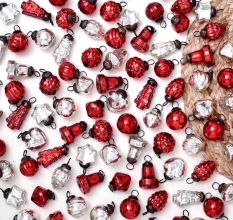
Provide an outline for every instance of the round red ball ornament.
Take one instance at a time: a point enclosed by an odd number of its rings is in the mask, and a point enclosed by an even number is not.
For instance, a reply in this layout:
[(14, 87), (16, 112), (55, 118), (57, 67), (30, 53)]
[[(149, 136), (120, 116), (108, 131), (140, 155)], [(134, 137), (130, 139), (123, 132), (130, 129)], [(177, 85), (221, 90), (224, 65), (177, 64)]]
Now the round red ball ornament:
[(216, 197), (212, 197), (207, 199), (206, 199), (203, 204), (203, 208), (205, 213), (208, 217), (218, 219), (218, 218), (222, 218), (224, 214), (224, 203), (220, 198)]
[(18, 102), (24, 98), (25, 94), (25, 89), (24, 85), (21, 82), (17, 81), (12, 81), (8, 83), (5, 87), (5, 93), (8, 99), (9, 103), (13, 104), (17, 104)]
[(137, 132), (139, 128), (137, 120), (132, 114), (126, 113), (124, 114), (123, 114), (119, 117), (117, 122), (117, 126), (120, 132), (124, 133), (125, 134), (133, 134)]
[(174, 62), (171, 60), (164, 59), (160, 59), (155, 63), (154, 70), (155, 74), (159, 77), (165, 78), (166, 77), (170, 76), (174, 68)]
[(206, 122), (203, 128), (203, 133), (205, 137), (209, 140), (215, 141), (221, 139), (223, 137), (224, 133), (224, 122), (222, 120), (215, 118), (213, 119), (211, 119)]
[(94, 13), (97, 7), (96, 2), (97, 4), (97, 0), (79, 0), (78, 4), (78, 8), (79, 8), (81, 12), (88, 15)]
[[(101, 6), (100, 10), (100, 14), (102, 18), (106, 21), (108, 21), (108, 22), (117, 20), (120, 16), (121, 10), (122, 12), (122, 7), (121, 3), (118, 3), (114, 1), (107, 1)], [(122, 2), (123, 5), (124, 3), (124, 5), (127, 3)]]
[(49, 0), (50, 3), (55, 6), (62, 6), (66, 4), (67, 0)]
[(174, 108), (173, 108), (171, 112), (167, 115), (166, 119), (166, 123), (169, 128), (173, 130), (177, 130), (182, 129), (186, 126), (187, 122), (187, 117), (186, 115), (180, 108), (176, 107)]
[(0, 157), (4, 155), (6, 152), (6, 145), (4, 141), (0, 139)]
[(156, 22), (160, 22), (163, 21), (164, 9), (164, 7), (158, 2), (153, 2), (149, 4), (148, 4), (145, 11), (147, 17), (151, 20)]
[(79, 75), (80, 71), (75, 67), (75, 65), (67, 61), (63, 62), (62, 62), (59, 67), (58, 71), (60, 78), (64, 80), (65, 81), (69, 81), (79, 77)]
[(34, 176), (38, 171), (39, 167), (38, 162), (34, 159), (27, 155), (27, 151), (25, 151), (23, 155), (23, 157), (20, 164), (20, 172), (25, 176)]
[(224, 68), (226, 69), (222, 69), (219, 73), (217, 79), (218, 83), (222, 88), (227, 89), (232, 89), (233, 87), (233, 69), (231, 68)]
[(184, 32), (188, 29), (189, 25), (190, 21), (189, 23), (189, 19), (186, 15), (182, 14), (180, 15), (174, 15), (171, 20), (171, 23), (174, 29), (177, 33), (181, 33)]
[(56, 21), (56, 22), (58, 26), (59, 27), (63, 29), (71, 29), (75, 24), (76, 23), (78, 22), (78, 18), (75, 11), (72, 9), (68, 8), (64, 8), (57, 12)]

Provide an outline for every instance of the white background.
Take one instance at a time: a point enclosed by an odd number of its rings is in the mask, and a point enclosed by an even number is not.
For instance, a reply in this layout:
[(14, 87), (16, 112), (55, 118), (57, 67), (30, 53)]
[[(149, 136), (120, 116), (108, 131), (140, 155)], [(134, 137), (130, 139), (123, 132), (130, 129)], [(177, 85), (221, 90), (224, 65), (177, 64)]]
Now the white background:
[[(120, 133), (116, 127), (116, 122), (119, 115), (106, 111), (105, 119), (111, 122), (114, 130), (114, 137), (116, 142), (122, 153), (123, 157), (120, 163), (114, 166), (106, 166), (99, 157), (95, 165), (88, 169), (88, 173), (94, 172), (102, 169), (106, 175), (105, 181), (100, 185), (92, 189), (85, 197), (89, 207), (88, 212), (85, 216), (79, 219), (89, 219), (89, 213), (92, 207), (99, 204), (106, 204), (112, 201), (116, 203), (116, 209), (112, 219), (118, 220), (123, 219), (119, 211), (119, 205), (121, 201), (129, 196), (132, 189), (136, 189), (140, 191), (139, 201), (141, 205), (141, 215), (136, 219), (146, 219), (152, 216), (156, 216), (161, 220), (167, 220), (172, 218), (177, 215), (181, 215), (183, 209), (172, 203), (172, 194), (181, 189), (199, 190), (206, 192), (211, 192), (215, 195), (220, 196), (217, 191), (213, 191), (211, 185), (213, 181), (224, 182), (230, 182), (216, 173), (207, 181), (190, 185), (186, 184), (185, 179), (189, 177), (195, 165), (201, 161), (201, 155), (195, 157), (187, 156), (182, 150), (181, 144), (185, 136), (184, 132), (173, 132), (167, 128), (164, 120), (167, 114), (172, 109), (169, 104), (163, 112), (163, 123), (159, 128), (152, 130), (145, 128), (142, 118), (145, 113), (135, 107), (133, 100), (146, 82), (149, 76), (155, 78), (158, 83), (158, 87), (154, 96), (151, 107), (164, 102), (164, 88), (170, 80), (180, 75), (180, 67), (176, 66), (172, 76), (166, 79), (160, 79), (156, 77), (152, 65), (144, 77), (138, 80), (129, 79), (130, 84), (128, 92), (130, 100), (130, 106), (127, 112), (133, 113), (137, 118), (140, 125), (146, 133), (145, 137), (149, 144), (133, 171), (129, 171), (125, 168), (126, 162), (126, 156), (129, 148), (128, 143), (128, 136)], [(6, 125), (5, 118), (10, 112), (8, 108), (9, 105), (4, 94), (4, 87), (0, 88), (1, 96), (0, 109), (4, 110), (4, 115), (1, 119), (1, 129), (0, 138), (4, 139), (7, 144), (7, 153), (0, 159), (6, 159), (14, 164), (15, 171), (15, 175), (13, 179), (6, 183), (0, 181), (0, 186), (4, 189), (15, 184), (23, 188), (27, 191), (27, 196), (28, 202), (21, 209), (29, 208), (35, 210), (38, 214), (38, 219), (45, 220), (48, 215), (57, 210), (61, 210), (64, 214), (64, 219), (73, 219), (66, 213), (66, 191), (69, 190), (72, 194), (83, 196), (76, 184), (75, 177), (83, 172), (75, 160), (77, 147), (89, 143), (93, 145), (96, 150), (100, 150), (105, 144), (90, 139), (86, 140), (79, 137), (74, 144), (69, 147), (70, 151), (69, 156), (63, 158), (47, 168), (40, 167), (38, 174), (34, 177), (28, 178), (21, 175), (19, 171), (19, 166), (21, 158), (25, 149), (24, 143), (17, 139), (19, 132), (10, 130)], [(141, 177), (141, 166), (143, 162), (143, 157), (147, 154), (152, 154), (158, 180), (163, 178), (163, 164), (169, 157), (182, 157), (186, 162), (187, 168), (185, 178), (180, 181), (175, 181), (167, 182), (155, 190), (141, 190), (138, 185), (138, 182)], [(31, 39), (29, 47), (24, 53), (17, 54), (7, 51), (2, 59), (0, 69), (1, 73), (0, 78), (6, 86), (7, 80), (6, 67), (8, 59), (15, 60), (20, 63), (31, 65), (36, 69), (45, 68), (57, 75), (58, 66), (55, 62), (52, 53), (55, 47), (48, 51), (42, 51)], [(54, 169), (67, 161), (71, 156), (72, 178), (65, 188), (61, 190), (54, 190), (56, 197), (56, 201), (50, 201), (44, 208), (40, 208), (30, 201), (31, 194), (37, 185), (52, 189), (50, 181), (52, 173)], [(91, 93), (85, 96), (74, 93), (67, 92), (66, 88), (74, 82), (61, 82), (61, 87), (56, 96), (61, 97), (70, 96), (77, 102), (77, 112), (70, 118), (64, 119), (56, 114), (55, 118), (58, 128), (64, 125), (70, 125), (81, 120), (86, 120), (90, 128), (95, 121), (87, 117), (85, 107), (85, 103), (89, 101), (98, 99), (99, 95), (94, 87)], [(128, 9), (135, 10), (139, 13), (141, 23), (138, 28), (138, 33), (145, 25), (153, 25), (157, 31), (152, 39), (152, 43), (177, 39), (185, 40), (185, 34), (181, 35), (177, 35), (172, 29), (168, 20), (168, 27), (163, 29), (156, 23), (154, 23), (147, 19), (144, 13), (148, 0), (127, 0)], [(77, 24), (74, 28), (75, 36), (75, 41), (70, 60), (81, 70), (85, 70), (91, 78), (95, 78), (102, 66), (90, 70), (83, 67), (80, 57), (82, 52), (89, 47), (98, 47), (106, 43), (103, 41), (95, 41), (90, 39)], [(168, 155), (162, 155), (162, 159), (158, 159), (154, 154), (152, 149), (153, 143), (153, 138), (159, 131), (167, 131), (172, 133), (177, 141), (175, 151)], [(148, 197), (154, 192), (165, 188), (169, 193), (169, 198), (167, 206), (162, 212), (146, 217), (142, 217), (142, 213), (145, 209)], [(44, 28), (48, 28), (55, 32), (57, 40), (57, 44), (66, 32), (57, 27), (36, 19), (20, 14), (18, 19), (18, 23), (24, 33)], [(41, 93), (38, 87), (40, 79), (34, 77), (21, 80), (26, 88), (26, 98), (37, 97), (37, 104), (47, 103), (52, 105), (52, 97), (46, 96)], [(112, 193), (107, 187), (113, 176), (116, 171), (126, 172), (130, 174), (132, 178), (132, 182), (128, 192), (116, 192)], [(74, 9), (81, 19), (88, 19), (93, 18), (101, 22), (106, 30), (117, 25), (114, 23), (106, 23), (99, 15), (99, 10), (102, 0), (98, 0), (98, 7), (96, 11), (93, 15), (88, 17), (79, 12), (77, 5), (77, 1), (68, 0), (66, 6)], [(49, 142), (46, 148), (50, 148), (64, 144), (58, 131), (50, 128), (42, 127), (43, 130), (47, 135)], [(0, 202), (1, 211), (0, 214), (0, 220), (11, 220), (15, 214), (20, 211), (6, 205), (4, 200), (1, 195)], [(130, 57), (134, 56), (138, 56), (146, 60), (151, 58), (149, 54), (143, 55), (132, 49), (129, 42), (133, 38), (133, 33), (127, 33), (127, 42), (124, 47), (129, 51)], [(208, 219), (203, 212), (202, 204), (184, 207), (190, 211), (190, 218), (201, 217)], [(60, 9), (51, 5), (48, 0), (44, 1), (36, 1), (53, 14), (54, 22), (56, 13)], [(29, 130), (32, 127), (37, 126), (35, 121), (29, 115), (22, 127), (21, 131)], [(0, 26), (1, 35), (13, 32), (13, 25), (5, 26), (1, 21)], [(124, 76), (128, 78), (123, 65), (122, 69), (115, 71), (108, 72), (104, 71), (104, 74)], [(231, 208), (233, 202), (229, 202), (226, 206), (225, 215), (229, 217), (233, 217), (233, 212)], [(173, 1), (160, 1), (164, 5), (166, 14), (170, 11), (170, 6)], [(168, 58), (181, 59), (181, 52), (177, 52)], [(32, 157), (37, 158), (37, 152), (28, 152)], [(22, 1), (15, 1), (19, 8)], [(113, 50), (108, 47), (108, 51)]]

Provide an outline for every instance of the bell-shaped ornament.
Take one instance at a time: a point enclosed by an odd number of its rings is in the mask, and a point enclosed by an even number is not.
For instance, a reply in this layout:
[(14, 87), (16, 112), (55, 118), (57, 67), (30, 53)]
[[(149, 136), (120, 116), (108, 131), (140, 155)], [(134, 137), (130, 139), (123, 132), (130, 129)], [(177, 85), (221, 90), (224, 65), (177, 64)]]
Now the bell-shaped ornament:
[(162, 120), (161, 113), (162, 109), (162, 105), (155, 105), (157, 106), (150, 111), (145, 114), (143, 118), (144, 124), (149, 128), (155, 128), (159, 126), (161, 124)]
[(0, 180), (7, 181), (11, 179), (14, 175), (14, 170), (12, 165), (9, 161), (5, 160), (0, 160)]
[(123, 26), (129, 31), (135, 31), (137, 29), (138, 25), (138, 24), (140, 21), (140, 20), (137, 13), (135, 11), (127, 10), (129, 9), (125, 9), (121, 12), (120, 21), (119, 23)]
[(214, 182), (212, 185), (213, 189), (220, 191), (218, 192), (222, 194), (222, 198), (225, 202), (232, 201), (233, 199), (233, 183), (226, 184), (226, 183), (219, 184), (218, 182)]

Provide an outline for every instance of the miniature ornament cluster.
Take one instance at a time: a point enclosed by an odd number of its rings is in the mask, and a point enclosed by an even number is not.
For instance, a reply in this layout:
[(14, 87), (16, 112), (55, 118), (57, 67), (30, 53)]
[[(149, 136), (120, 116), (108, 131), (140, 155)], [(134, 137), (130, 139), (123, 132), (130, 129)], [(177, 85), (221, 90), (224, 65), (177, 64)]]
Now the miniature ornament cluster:
[[(184, 94), (187, 84), (199, 92), (208, 90), (213, 82), (213, 74), (217, 74), (217, 82), (220, 87), (227, 91), (225, 98), (221, 101), (220, 106), (229, 112), (233, 112), (233, 96), (231, 90), (233, 86), (233, 69), (227, 66), (217, 72), (213, 67), (214, 63), (213, 49), (208, 43), (222, 38), (229, 26), (222, 21), (213, 22), (211, 19), (218, 16), (222, 9), (216, 9), (209, 0), (192, 1), (188, 0), (174, 0), (169, 13), (161, 2), (147, 2), (144, 11), (148, 23), (139, 28), (140, 18), (138, 12), (131, 10), (127, 2), (88, 0), (78, 0), (75, 8), (68, 8), (66, 5), (69, 0), (49, 0), (51, 7), (55, 6), (57, 13), (52, 15), (49, 7), (45, 8), (42, 3), (31, 0), (25, 0), (20, 3), (21, 10), (13, 3), (0, 3), (0, 20), (5, 24), (14, 24), (14, 29), (8, 34), (0, 36), (0, 59), (5, 62), (4, 55), (9, 50), (12, 56), (22, 54), (32, 46), (48, 51), (53, 50), (52, 55), (57, 66), (57, 71), (30, 66), (30, 62), (20, 63), (14, 59), (6, 61), (7, 84), (4, 83), (5, 95), (12, 111), (6, 118), (7, 127), (17, 133), (19, 139), (25, 147), (17, 171), (15, 163), (0, 158), (0, 181), (9, 182), (18, 170), (26, 178), (31, 179), (40, 173), (40, 169), (54, 166), (50, 179), (51, 189), (37, 184), (31, 194), (31, 202), (43, 209), (57, 197), (57, 190), (66, 189), (74, 174), (70, 161), (74, 160), (79, 169), (75, 179), (79, 193), (66, 192), (66, 214), (58, 210), (48, 214), (47, 220), (64, 220), (66, 215), (75, 218), (85, 217), (94, 220), (107, 220), (114, 219), (114, 211), (118, 209), (121, 216), (126, 219), (146, 218), (153, 220), (158, 212), (164, 212), (171, 197), (174, 204), (182, 206), (202, 203), (204, 213), (211, 219), (227, 219), (228, 213), (224, 213), (225, 202), (233, 200), (233, 183), (213, 183), (212, 187), (219, 192), (219, 197), (213, 196), (206, 192), (190, 190), (178, 190), (176, 194), (170, 195), (166, 190), (165, 182), (173, 182), (185, 179), (188, 163), (182, 158), (174, 156), (163, 161), (163, 170), (158, 170), (156, 164), (158, 160), (175, 151), (177, 139), (173, 132), (185, 129), (186, 137), (182, 143), (182, 150), (191, 155), (195, 155), (204, 150), (206, 145), (205, 140), (218, 141), (224, 136), (225, 127), (224, 116), (216, 112), (212, 100), (199, 100), (194, 104), (192, 115), (186, 115), (178, 103)], [(191, 22), (188, 15), (193, 12), (200, 22), (206, 22), (202, 29), (195, 31), (192, 35), (206, 41), (203, 47), (184, 55), (180, 60), (172, 58), (172, 54), (189, 44), (179, 39), (171, 39), (165, 42), (155, 41), (156, 32), (161, 28), (172, 28), (177, 34), (187, 31)], [(113, 169), (120, 160), (129, 171), (115, 170), (108, 184), (110, 193), (124, 192), (125, 198), (119, 204), (110, 200), (108, 204), (100, 204), (94, 207), (89, 207), (89, 201), (93, 196), (99, 185), (106, 185), (105, 170), (111, 165)], [(203, 160), (193, 168), (193, 171), (186, 180), (187, 184), (198, 183), (211, 179), (217, 165), (214, 161)], [(73, 45), (79, 38), (76, 28), (84, 32), (87, 36), (101, 43), (88, 47), (80, 53), (81, 66), (77, 66), (69, 60)], [(7, 205), (19, 208), (28, 201), (28, 192), (16, 185), (4, 189), (0, 188)], [(29, 19), (38, 19), (45, 22), (43, 29), (24, 32), (24, 28), (17, 25), (19, 14), (27, 15)], [(23, 79), (36, 80), (41, 94), (49, 98), (52, 102), (44, 103), (34, 97), (28, 98), (28, 86)], [(182, 77), (173, 77), (177, 65), (184, 65), (188, 62), (199, 67), (191, 73), (187, 83)], [(134, 173), (137, 165), (141, 163), (141, 178), (137, 180), (141, 190), (153, 190), (148, 198), (143, 198), (136, 189), (129, 192), (131, 185), (135, 180)], [(59, 119), (74, 118), (81, 105), (85, 108), (87, 117), (94, 119), (88, 124), (84, 119), (60, 126)], [(44, 131), (44, 126), (58, 129), (61, 143), (57, 146), (47, 146), (50, 138)], [(40, 220), (39, 215), (29, 208), (18, 211), (13, 220)], [(144, 137), (148, 129), (152, 130), (160, 127), (162, 123), (167, 126), (168, 131), (157, 130), (152, 141), (153, 155), (145, 155), (151, 141)], [(61, 92), (64, 81), (69, 84), (67, 90), (78, 95), (86, 95), (86, 102), (82, 103), (57, 91)], [(203, 122), (203, 137), (197, 136), (187, 125), (190, 120), (199, 120)], [(128, 137), (128, 152), (126, 156), (122, 154), (120, 144), (115, 142), (114, 138), (117, 134)], [(159, 95), (160, 82), (168, 77), (172, 77), (168, 82), (163, 93), (164, 102), (151, 106)], [(232, 45), (225, 44), (218, 55), (233, 59)], [(140, 82), (143, 78), (147, 79), (139, 88), (135, 87), (135, 93), (131, 95), (128, 89), (133, 81)], [(0, 139), (0, 157), (4, 157), (10, 144)], [(226, 143), (225, 155), (233, 161), (233, 143)], [(57, 33), (50, 30), (50, 25), (57, 25), (57, 31), (65, 30), (66, 32), (60, 41), (57, 40)], [(192, 214), (185, 210), (182, 215), (173, 217), (174, 220), (188, 220)], [(98, 157), (103, 161), (103, 169), (90, 171), (89, 167), (94, 168)], [(118, 116), (116, 122), (104, 119), (107, 111)], [(23, 126), (30, 114), (36, 124), (29, 128)], [(88, 94), (95, 89), (100, 94), (98, 98), (90, 100)], [(128, 110), (129, 105), (134, 105), (142, 114), (136, 115)], [(91, 138), (102, 147), (98, 150), (87, 141)], [(118, 72), (120, 68), (125, 70), (123, 75), (111, 74), (112, 69)], [(77, 146), (75, 158), (69, 152), (73, 145)], [(126, 49), (127, 41), (135, 53), (130, 54)], [(86, 143), (80, 146), (75, 142), (82, 138)], [(106, 31), (103, 21), (113, 25)], [(152, 59), (147, 60), (143, 58), (144, 54), (150, 54)], [(94, 80), (91, 75), (96, 69), (99, 71)], [(64, 159), (67, 155), (67, 162), (59, 164), (60, 159)], [(147, 201), (146, 207), (142, 207), (142, 199)], [(170, 111), (163, 117), (165, 107)], [(210, 68), (201, 69), (200, 65)], [(159, 189), (163, 183), (165, 189)], [(97, 13), (102, 21), (97, 20)], [(198, 217), (192, 220), (203, 220)], [(0, 111), (0, 117), (4, 112)]]

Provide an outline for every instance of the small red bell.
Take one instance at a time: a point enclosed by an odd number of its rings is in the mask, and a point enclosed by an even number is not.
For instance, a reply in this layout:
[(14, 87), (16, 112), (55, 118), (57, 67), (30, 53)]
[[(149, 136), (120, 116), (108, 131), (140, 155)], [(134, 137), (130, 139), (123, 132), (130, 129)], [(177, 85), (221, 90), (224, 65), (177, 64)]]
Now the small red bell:
[(39, 168), (39, 166), (36, 160), (27, 155), (27, 151), (25, 149), (23, 156), (23, 157), (20, 164), (20, 172), (25, 176), (33, 176), (38, 172)]
[(77, 23), (79, 19), (76, 14), (76, 12), (72, 9), (68, 8), (65, 8), (61, 9), (61, 10), (57, 12), (56, 21), (56, 22), (58, 26), (59, 27), (63, 29), (71, 29), (75, 24), (76, 23)]
[(56, 147), (52, 149), (49, 149), (39, 152), (37, 159), (38, 164), (44, 166), (42, 167), (46, 168), (64, 156), (68, 155), (69, 149), (66, 145), (64, 145), (60, 147)]
[(207, 199), (206, 199), (203, 204), (203, 208), (206, 215), (211, 218), (218, 219), (229, 219), (225, 216), (224, 215), (224, 203), (220, 198), (216, 197), (211, 197)]
[(148, 44), (151, 39), (153, 35), (156, 31), (152, 26), (147, 26), (143, 28), (139, 35), (138, 35), (131, 40), (131, 44), (134, 49), (141, 53), (144, 53), (148, 51), (149, 49), (149, 44)]
[(69, 81), (75, 79), (77, 79), (79, 76), (80, 72), (75, 66), (75, 65), (67, 61), (65, 61), (61, 63), (59, 67), (58, 71), (60, 78), (64, 80), (65, 81)]
[(78, 7), (81, 12), (87, 15), (91, 14), (95, 12), (97, 7), (97, 0), (79, 0), (78, 3)]
[(174, 15), (171, 19), (171, 23), (174, 29), (177, 33), (181, 33), (186, 31), (188, 29), (189, 25), (190, 22), (188, 17), (184, 14), (179, 14), (181, 15)]
[(98, 172), (87, 175), (85, 173), (85, 169), (83, 174), (76, 177), (76, 180), (79, 188), (82, 193), (85, 194), (90, 192), (91, 188), (99, 184), (104, 181), (105, 174), (104, 173), (102, 170), (98, 171)]
[(137, 97), (134, 101), (136, 104), (137, 108), (138, 108), (142, 110), (150, 108), (150, 106), (153, 96), (155, 92), (155, 88), (157, 87), (157, 83), (154, 79), (150, 78), (149, 79), (146, 84), (140, 92)]
[(58, 212), (55, 212), (49, 215), (47, 219), (45, 220), (63, 220), (63, 215), (61, 211), (56, 211)]
[(231, 68), (224, 68), (226, 69), (222, 69), (218, 74), (217, 79), (218, 83), (222, 88), (227, 89), (232, 89), (233, 87), (233, 69)]
[(105, 42), (111, 47), (115, 49), (117, 49), (121, 48), (124, 44), (126, 40), (126, 31), (124, 27), (120, 25), (119, 26), (118, 28), (112, 28), (106, 32), (105, 37)]
[(142, 168), (142, 177), (140, 181), (139, 182), (139, 186), (144, 189), (154, 189), (158, 187), (159, 185), (159, 180), (156, 178), (155, 173), (154, 167), (152, 162), (152, 158), (148, 155), (144, 157), (145, 162), (143, 163)]
[(138, 200), (139, 192), (137, 190), (133, 190), (130, 196), (122, 201), (120, 205), (120, 212), (123, 217), (127, 219), (135, 219), (140, 213), (141, 208), (140, 204)]
[(8, 99), (9, 103), (14, 104), (16, 104), (24, 98), (25, 94), (25, 88), (23, 84), (21, 82), (17, 81), (12, 81), (8, 83), (5, 87), (5, 93)]
[(176, 14), (186, 14), (191, 12), (196, 5), (196, 0), (176, 0), (173, 4), (171, 8), (171, 11)]
[(117, 122), (117, 126), (120, 132), (121, 132), (125, 134), (133, 134), (138, 133), (136, 132), (140, 129), (139, 128), (137, 120), (134, 115), (128, 113), (124, 113), (126, 114), (123, 114), (119, 117)]
[(178, 63), (179, 63), (178, 61), (174, 59), (174, 60), (160, 59), (158, 59), (154, 66), (154, 71), (157, 76), (160, 77), (164, 78), (170, 76), (172, 72), (174, 69), (175, 61)]
[(50, 3), (55, 6), (62, 6), (66, 4), (67, 0), (49, 0)]
[(73, 124), (74, 125), (68, 126), (64, 126), (59, 129), (59, 131), (63, 140), (64, 140), (66, 144), (70, 144), (74, 143), (75, 139), (76, 138), (80, 135), (85, 131), (86, 131), (87, 127), (87, 126), (86, 122), (82, 121), (81, 122)]
[(0, 139), (0, 157), (4, 155), (5, 154), (7, 149), (6, 150), (6, 145), (4, 141)]
[(181, 59), (181, 64), (191, 63), (194, 64), (204, 63), (208, 65), (213, 65), (213, 55), (209, 45), (204, 45), (201, 49), (196, 51), (192, 52)]
[(99, 99), (98, 100), (86, 103), (86, 107), (87, 115), (91, 118), (102, 118), (104, 115), (104, 109), (105, 105), (103, 101)]
[(160, 190), (162, 191), (158, 191), (152, 194), (148, 199), (147, 205), (146, 207), (147, 211), (144, 213), (142, 214), (145, 215), (149, 213), (152, 213), (162, 211), (162, 210), (166, 205), (168, 197), (168, 193), (164, 190)]
[(130, 185), (131, 181), (131, 177), (127, 174), (118, 172), (118, 173), (115, 174), (113, 178), (109, 184), (109, 188), (112, 192), (115, 191), (127, 191)]
[(171, 112), (167, 115), (166, 119), (166, 123), (169, 128), (173, 130), (178, 130), (182, 129), (186, 126), (187, 122), (187, 117), (186, 115), (180, 108), (176, 107), (174, 108), (173, 108)]
[(31, 197), (31, 201), (33, 202), (40, 207), (44, 207), (48, 202), (50, 200), (55, 200), (55, 195), (52, 191), (39, 186), (37, 186), (34, 190), (32, 195)]

